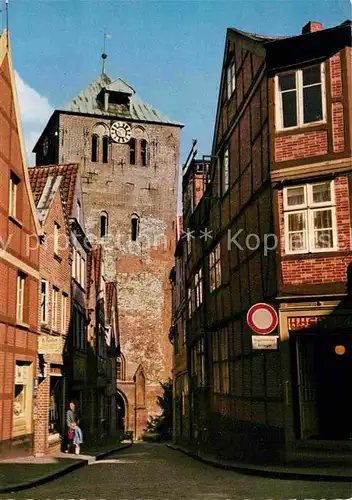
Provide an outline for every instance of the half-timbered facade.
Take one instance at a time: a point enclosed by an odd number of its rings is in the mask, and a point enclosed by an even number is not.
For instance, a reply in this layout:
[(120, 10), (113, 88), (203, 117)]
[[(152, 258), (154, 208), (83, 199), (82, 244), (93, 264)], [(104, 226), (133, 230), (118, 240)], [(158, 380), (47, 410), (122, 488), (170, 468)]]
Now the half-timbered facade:
[[(267, 460), (291, 453), (319, 442), (319, 446), (327, 447), (330, 440), (346, 441), (350, 433), (347, 417), (348, 386), (351, 382), (351, 258), (351, 22), (324, 31), (320, 23), (310, 22), (297, 37), (269, 38), (228, 28), (223, 64), (209, 178), (205, 193), (197, 205), (189, 204), (189, 183), (184, 182), (184, 227), (185, 235), (184, 272), (188, 382), (188, 400), (191, 418), (189, 429), (190, 443), (235, 459)], [(257, 302), (274, 306), (278, 314), (278, 326), (270, 333), (279, 340), (268, 349), (257, 349), (253, 343), (254, 332), (247, 323), (248, 309)]]

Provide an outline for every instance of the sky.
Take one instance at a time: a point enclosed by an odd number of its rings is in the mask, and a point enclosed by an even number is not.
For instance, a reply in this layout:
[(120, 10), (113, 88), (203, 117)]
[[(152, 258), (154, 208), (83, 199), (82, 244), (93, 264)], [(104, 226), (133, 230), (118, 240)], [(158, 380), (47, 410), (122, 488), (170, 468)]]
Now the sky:
[[(185, 161), (192, 144), (192, 139), (198, 139), (198, 156), (209, 154), (211, 150), (221, 68), (227, 27), (235, 27), (242, 30), (265, 35), (297, 35), (309, 20), (321, 21), (327, 29), (351, 18), (351, 0), (178, 0), (9, 0), (9, 28), (25, 141), (29, 164), (34, 164), (30, 152), (53, 110), (70, 101), (100, 74), (104, 32), (112, 36), (106, 42), (107, 62), (106, 73), (113, 78), (122, 77), (135, 89), (142, 99), (150, 103), (173, 120), (184, 124), (181, 137), (181, 164)], [(5, 14), (0, 12), (0, 30), (5, 27)], [(5, 0), (0, 0), (0, 11), (5, 8)]]

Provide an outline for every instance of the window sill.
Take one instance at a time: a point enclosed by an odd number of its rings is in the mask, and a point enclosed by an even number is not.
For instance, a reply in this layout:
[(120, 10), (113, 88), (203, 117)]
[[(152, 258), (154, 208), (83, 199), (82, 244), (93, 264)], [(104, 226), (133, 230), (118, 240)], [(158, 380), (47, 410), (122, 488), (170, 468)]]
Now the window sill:
[(284, 135), (286, 134), (291, 135), (291, 134), (296, 132), (298, 133), (302, 131), (306, 131), (307, 129), (312, 131), (325, 129), (327, 127), (327, 123), (325, 119), (322, 121), (309, 123), (305, 124), (297, 125), (292, 127), (282, 128), (276, 128), (276, 134), (279, 135)]
[(18, 227), (22, 228), (22, 222), (21, 222), (15, 217), (11, 215), (8, 216), (10, 217), (8, 217), (10, 221), (17, 225)]
[(282, 260), (298, 260), (305, 259), (326, 258), (330, 258), (350, 255), (350, 251), (342, 251), (337, 248), (333, 249), (330, 249), (319, 251), (296, 253), (288, 253), (282, 256)]
[(16, 326), (20, 328), (28, 330), (30, 329), (30, 325), (29, 325), (26, 323), (22, 321), (16, 320)]
[(54, 259), (58, 261), (60, 264), (62, 261), (62, 259), (58, 254), (54, 253)]

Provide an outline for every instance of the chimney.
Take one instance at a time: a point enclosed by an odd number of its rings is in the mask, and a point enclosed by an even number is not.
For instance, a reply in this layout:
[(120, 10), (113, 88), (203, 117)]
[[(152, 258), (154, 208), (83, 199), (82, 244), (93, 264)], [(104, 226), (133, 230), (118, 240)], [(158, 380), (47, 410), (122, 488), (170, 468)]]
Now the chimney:
[(322, 23), (313, 21), (309, 21), (302, 29), (302, 34), (305, 34), (320, 31), (324, 29), (324, 27)]

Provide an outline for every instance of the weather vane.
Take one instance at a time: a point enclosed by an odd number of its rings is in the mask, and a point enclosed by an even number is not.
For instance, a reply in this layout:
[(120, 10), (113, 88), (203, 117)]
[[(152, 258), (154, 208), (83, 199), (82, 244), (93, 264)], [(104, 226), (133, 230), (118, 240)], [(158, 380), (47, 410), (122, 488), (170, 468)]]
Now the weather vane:
[(111, 35), (104, 32), (103, 47), (103, 51), (101, 56), (103, 61), (102, 66), (102, 74), (106, 73), (105, 72), (105, 62), (107, 58), (106, 49), (106, 39), (110, 39), (111, 37)]

